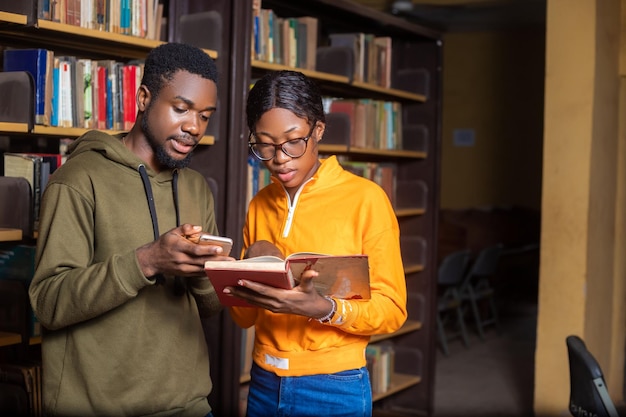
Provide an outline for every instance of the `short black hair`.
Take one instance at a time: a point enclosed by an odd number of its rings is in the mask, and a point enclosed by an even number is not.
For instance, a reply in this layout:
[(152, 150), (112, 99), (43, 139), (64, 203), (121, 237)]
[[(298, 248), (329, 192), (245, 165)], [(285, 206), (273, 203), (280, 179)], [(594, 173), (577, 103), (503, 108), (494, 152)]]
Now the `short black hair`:
[(312, 125), (319, 121), (325, 122), (325, 117), (320, 89), (314, 81), (298, 71), (283, 70), (269, 73), (257, 81), (249, 93), (246, 106), (247, 122), (249, 130), (254, 132), (256, 124), (264, 113), (274, 108), (281, 108), (291, 111), (297, 116), (305, 119)]
[(213, 59), (202, 50), (196, 47), (181, 43), (165, 43), (151, 50), (146, 58), (142, 78), (142, 84), (146, 85), (149, 91), (156, 97), (165, 83), (172, 80), (175, 74), (179, 71), (186, 71), (217, 83), (218, 74), (216, 65)]

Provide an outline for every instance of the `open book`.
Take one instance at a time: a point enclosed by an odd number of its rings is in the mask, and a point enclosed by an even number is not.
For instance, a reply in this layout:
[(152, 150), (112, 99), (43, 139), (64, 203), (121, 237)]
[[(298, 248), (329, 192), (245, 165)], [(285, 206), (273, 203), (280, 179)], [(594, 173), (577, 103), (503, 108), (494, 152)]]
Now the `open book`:
[(238, 287), (237, 280), (242, 279), (249, 280), (284, 289), (291, 289), (298, 284), (301, 274), (307, 269), (312, 269), (318, 272), (318, 276), (313, 279), (314, 286), (320, 294), (346, 299), (370, 299), (368, 255), (330, 255), (300, 252), (292, 254), (284, 260), (274, 256), (261, 256), (235, 261), (206, 261), (205, 266), (205, 272), (213, 285), (222, 304), (229, 306), (251, 306), (246, 302), (239, 298), (225, 294), (221, 291), (227, 286)]

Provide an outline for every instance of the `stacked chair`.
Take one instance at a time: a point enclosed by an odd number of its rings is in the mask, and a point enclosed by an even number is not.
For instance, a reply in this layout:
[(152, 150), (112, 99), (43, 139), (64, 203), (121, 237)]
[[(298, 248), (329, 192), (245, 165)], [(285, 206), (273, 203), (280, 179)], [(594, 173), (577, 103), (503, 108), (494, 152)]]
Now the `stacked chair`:
[[(463, 315), (462, 302), (459, 290), (464, 278), (472, 253), (468, 250), (461, 250), (449, 254), (443, 259), (438, 271), (438, 293), (437, 332), (440, 345), (444, 354), (449, 356), (448, 342), (453, 339), (460, 337), (468, 348), (469, 342)], [(456, 329), (454, 332), (446, 330), (446, 324), (451, 316), (456, 323)]]
[[(495, 297), (495, 291), (491, 283), (491, 280), (495, 274), (503, 248), (503, 244), (497, 244), (481, 250), (466, 273), (458, 290), (461, 301), (469, 305), (474, 321), (477, 332), (481, 340), (485, 340), (485, 327), (492, 325), (498, 330), (499, 321)], [(486, 304), (486, 308), (481, 308)]]

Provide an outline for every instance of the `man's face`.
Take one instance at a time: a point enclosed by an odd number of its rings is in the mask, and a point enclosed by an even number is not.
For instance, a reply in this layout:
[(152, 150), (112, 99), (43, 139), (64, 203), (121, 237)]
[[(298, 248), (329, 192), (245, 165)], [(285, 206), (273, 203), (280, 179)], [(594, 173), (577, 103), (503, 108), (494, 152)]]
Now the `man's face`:
[(184, 71), (178, 71), (172, 80), (164, 85), (156, 98), (152, 94), (146, 105), (141, 122), (142, 131), (153, 150), (156, 163), (164, 168), (184, 168), (189, 164), (193, 150), (206, 131), (210, 117), (215, 111), (217, 103), (217, 89), (214, 82)]

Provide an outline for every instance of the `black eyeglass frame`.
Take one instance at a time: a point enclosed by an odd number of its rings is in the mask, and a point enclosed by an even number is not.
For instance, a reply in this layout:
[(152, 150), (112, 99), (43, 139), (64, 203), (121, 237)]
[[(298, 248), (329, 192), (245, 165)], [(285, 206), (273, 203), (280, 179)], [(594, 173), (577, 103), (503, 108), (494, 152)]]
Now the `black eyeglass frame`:
[[(294, 159), (302, 157), (306, 153), (309, 139), (311, 138), (316, 127), (318, 123), (314, 123), (308, 135), (304, 137), (291, 139), (286, 141), (279, 144), (274, 144), (262, 142), (251, 142), (250, 139), (256, 136), (254, 132), (250, 132), (249, 137), (249, 141), (248, 146), (253, 155), (257, 158), (262, 161), (268, 161), (273, 159), (276, 155), (278, 149), (280, 149), (283, 153), (289, 157)], [(299, 155), (295, 156), (286, 151), (283, 147), (285, 144), (296, 141), (301, 141), (299, 140), (304, 140), (305, 146), (303, 152)], [(254, 145), (258, 145), (271, 146), (274, 148), (274, 152), (272, 156), (268, 158), (264, 158), (257, 154), (254, 150)]]

